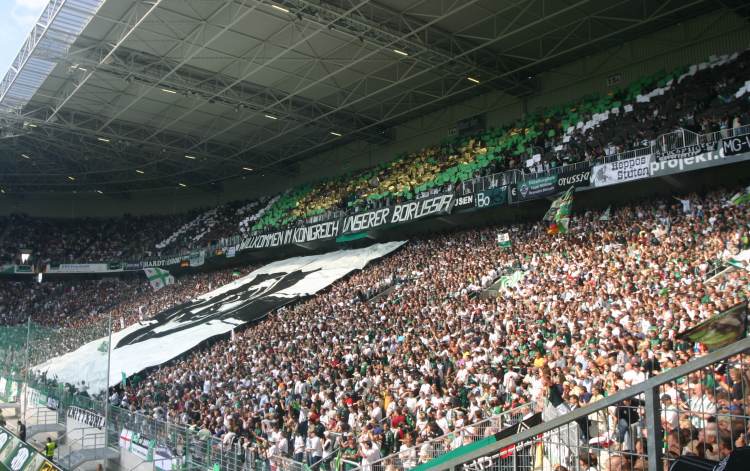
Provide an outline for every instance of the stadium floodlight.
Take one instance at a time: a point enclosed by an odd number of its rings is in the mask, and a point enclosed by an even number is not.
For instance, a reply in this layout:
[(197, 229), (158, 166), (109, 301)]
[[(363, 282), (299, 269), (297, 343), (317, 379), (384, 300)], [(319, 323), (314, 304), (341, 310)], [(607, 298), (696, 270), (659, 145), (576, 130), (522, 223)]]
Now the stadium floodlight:
[(479, 84), (480, 82), (479, 80), (473, 77), (467, 77), (467, 81), (468, 80), (474, 83)]
[(250, 167), (242, 167), (243, 170), (249, 171), (253, 171), (254, 170)]
[(21, 156), (22, 157), (25, 159), (30, 159), (30, 156), (24, 153), (22, 153)]
[(266, 114), (264, 116), (269, 119), (273, 120), (277, 120), (279, 118), (277, 117), (272, 115)]
[(333, 135), (337, 137), (342, 137), (342, 134), (341, 134), (337, 132), (332, 131), (328, 132), (332, 135)]
[(178, 186), (185, 188), (183, 187), (187, 187), (187, 185), (181, 182), (177, 184), (180, 185)]
[(98, 140), (102, 142), (109, 143), (110, 141), (110, 139), (103, 137), (97, 137), (97, 141)]
[(271, 7), (277, 10), (281, 11), (285, 13), (289, 13), (289, 10), (285, 8), (278, 5), (272, 4)]
[(193, 160), (197, 159), (197, 157), (192, 155), (185, 154), (184, 157), (187, 159)]
[(400, 55), (404, 56), (408, 56), (409, 54), (407, 52), (397, 49), (393, 49), (393, 52)]
[(37, 126), (36, 124), (28, 122), (29, 123), (24, 123), (29, 127), (36, 128)]
[(73, 176), (68, 176), (67, 178), (71, 181), (75, 181), (76, 178)]
[(165, 88), (161, 88), (160, 90), (166, 93), (172, 94), (176, 94), (177, 92), (177, 91)]
[(96, 190), (96, 193), (101, 194), (102, 194), (104, 193), (100, 190)]
[(138, 169), (134, 170), (137, 171), (135, 172), (139, 174), (143, 174), (146, 173), (142, 170)]
[(5, 194), (5, 190), (2, 188), (0, 188), (0, 194)]

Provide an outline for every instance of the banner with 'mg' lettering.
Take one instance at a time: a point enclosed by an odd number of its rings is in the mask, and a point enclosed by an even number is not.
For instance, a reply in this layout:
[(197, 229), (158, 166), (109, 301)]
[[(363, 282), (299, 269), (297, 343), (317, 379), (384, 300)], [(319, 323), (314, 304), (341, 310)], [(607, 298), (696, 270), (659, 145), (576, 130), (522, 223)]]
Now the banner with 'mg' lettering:
[(745, 135), (722, 139), (722, 151), (725, 156), (732, 156), (750, 152), (750, 133)]

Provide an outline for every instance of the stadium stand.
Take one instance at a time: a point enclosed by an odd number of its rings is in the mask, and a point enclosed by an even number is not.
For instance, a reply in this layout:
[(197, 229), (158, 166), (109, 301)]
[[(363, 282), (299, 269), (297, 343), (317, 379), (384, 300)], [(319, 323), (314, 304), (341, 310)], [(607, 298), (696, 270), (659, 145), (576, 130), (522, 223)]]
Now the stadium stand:
[[(131, 412), (182, 425), (263, 456), (284, 456), (313, 463), (323, 457), (332, 461), (335, 448), (346, 461), (374, 460), (396, 453), (402, 470), (428, 461), (438, 454), (429, 440), (455, 433), (444, 452), (482, 435), (462, 428), (529, 403), (529, 410), (553, 400), (578, 407), (637, 384), (654, 375), (683, 364), (701, 353), (676, 335), (745, 299), (748, 274), (743, 270), (733, 271), (718, 284), (703, 283), (720, 260), (750, 246), (747, 226), (748, 208), (727, 203), (733, 192), (715, 191), (705, 196), (687, 195), (689, 210), (677, 201), (648, 201), (615, 210), (607, 219), (592, 211), (574, 218), (568, 238), (549, 234), (545, 223), (467, 231), (419, 240), (305, 302), (277, 311), (273, 316), (207, 348), (200, 349), (112, 391), (112, 404)], [(2, 296), (4, 312), (45, 312), (43, 322), (75, 327), (106, 313), (94, 307), (102, 294), (116, 303), (111, 312), (126, 325), (138, 321), (139, 305), (144, 318), (232, 279), (231, 271), (178, 278), (178, 283), (151, 294), (144, 283), (121, 281), (89, 281), (70, 286), (44, 283), (20, 306), (24, 311), (12, 307), (22, 286), (8, 283)], [(702, 414), (714, 414), (733, 400), (728, 394), (745, 394), (746, 371), (737, 370), (719, 378), (705, 393)], [(495, 300), (477, 295), (501, 277), (515, 274)], [(513, 251), (497, 246), (496, 235), (502, 229), (512, 234)], [(746, 429), (722, 433), (720, 442), (745, 440)], [(719, 456), (718, 441), (709, 453), (700, 438), (688, 447), (703, 447), (705, 456)], [(691, 421), (693, 435), (703, 436), (706, 418)], [(606, 437), (621, 444), (623, 435)]]
[(134, 323), (145, 321), (162, 311), (185, 302), (248, 272), (250, 268), (235, 268), (183, 276), (176, 279), (175, 283), (155, 292), (144, 278), (107, 278), (95, 280), (69, 280), (40, 283), (33, 281), (3, 281), (0, 285), (0, 348), (0, 356), (3, 360), (2, 372), (7, 373), (25, 363), (23, 346), (26, 341), (26, 322), (30, 319), (36, 330), (31, 334), (39, 340), (33, 352), (34, 362), (38, 363), (74, 350), (83, 344), (105, 336), (107, 332), (107, 320), (111, 315), (113, 331), (117, 331)]
[[(270, 452), (305, 458), (319, 456), (306, 440), (311, 430), (323, 438), (326, 431), (354, 435), (355, 448), (343, 454), (358, 461), (367, 441), (376, 443), (381, 457), (417, 446), (417, 464), (434, 456), (420, 444), (523, 403), (544, 403), (555, 396), (572, 405), (586, 404), (682, 364), (701, 352), (676, 339), (677, 334), (743, 300), (748, 275), (736, 270), (719, 286), (702, 283), (717, 258), (748, 246), (747, 228), (731, 222), (747, 218), (747, 208), (726, 206), (727, 192), (714, 192), (703, 198), (691, 194), (692, 211), (684, 215), (681, 203), (654, 201), (616, 210), (610, 221), (599, 221), (600, 214), (592, 213), (576, 218), (576, 232), (568, 239), (554, 239), (542, 224), (511, 228), (514, 248), (510, 254), (497, 246), (494, 228), (412, 242), (400, 252), (314, 298), (237, 334), (234, 341), (221, 342), (167, 365), (117, 395), (121, 405), (131, 410), (190, 426), (246, 447), (272, 447)], [(373, 304), (359, 301), (357, 290), (393, 275), (401, 279), (395, 290)], [(522, 271), (521, 281), (505, 288), (499, 298), (487, 300), (474, 296), (498, 274)], [(716, 414), (719, 398), (707, 390), (705, 413)], [(730, 389), (744, 373), (739, 372), (722, 387)], [(728, 436), (735, 442), (747, 431)]]
[[(53, 326), (75, 327), (92, 320), (99, 320), (104, 312), (108, 312), (114, 307), (116, 314), (112, 315), (118, 326), (121, 318), (125, 326), (134, 323), (134, 317), (123, 317), (126, 312), (130, 316), (136, 310), (145, 319), (173, 305), (178, 304), (226, 283), (252, 269), (244, 267), (240, 269), (227, 269), (192, 275), (177, 278), (175, 284), (169, 285), (156, 293), (143, 278), (110, 278), (77, 281), (73, 280), (55, 281), (40, 283), (10, 281), (3, 283), (0, 295), (0, 318), (5, 326), (24, 322), (29, 316), (37, 323)], [(101, 300), (107, 300), (110, 305), (102, 305)]]
[(260, 211), (268, 202), (268, 198), (263, 198), (259, 200), (247, 201), (238, 201), (216, 207), (202, 213), (179, 228), (155, 246), (159, 251), (167, 253), (177, 253), (181, 251), (186, 251), (205, 244), (208, 241), (231, 237), (247, 231), (247, 225), (261, 216)]
[[(363, 1), (258, 0), (251, 2), (117, 2), (100, 0), (51, 1), (31, 35), (24, 47), (0, 86), (0, 203), (29, 208), (24, 195), (79, 195), (89, 214), (122, 214), (131, 200), (155, 202), (136, 216), (50, 218), (2, 211), (0, 218), (0, 467), (21, 471), (104, 469), (179, 471), (725, 471), (747, 469), (750, 452), (750, 50), (727, 16), (747, 27), (748, 6), (735, 0), (682, 2), (539, 2), (542, 17), (533, 23), (535, 0), (515, 2), (499, 13), (492, 2), (423, 2)], [(622, 72), (597, 64), (598, 91), (550, 75), (572, 75), (568, 66), (645, 32), (656, 35), (684, 18), (684, 54), (671, 46), (652, 54), (619, 50)], [(424, 112), (439, 112), (444, 105), (452, 117), (408, 128)], [(19, 450), (45, 441), (45, 455), (21, 464)], [(538, 39), (540, 60), (521, 41), (515, 22)], [(503, 42), (484, 44), (483, 35), (501, 37), (498, 27), (518, 8)], [(498, 101), (471, 118), (469, 100), (487, 98)], [(293, 30), (289, 45), (270, 40), (289, 26)], [(463, 15), (489, 18), (462, 30)], [(567, 16), (588, 20), (587, 27), (563, 25)], [(538, 196), (524, 193), (543, 179), (547, 185)], [(712, 37), (687, 37), (693, 29), (710, 30)], [(198, 35), (177, 31), (196, 21)], [(226, 52), (245, 41), (260, 47)], [(104, 20), (118, 26), (102, 36)], [(645, 173), (630, 179), (628, 165)]]
[(454, 184), (477, 177), (513, 169), (522, 169), (527, 172), (548, 170), (566, 164), (590, 160), (650, 145), (660, 135), (678, 128), (704, 133), (750, 124), (748, 101), (734, 95), (750, 77), (750, 52), (744, 51), (680, 69), (644, 77), (625, 88), (614, 91), (606, 96), (588, 96), (570, 104), (548, 109), (507, 126), (405, 155), (371, 170), (327, 181), (315, 186), (301, 187), (283, 196), (255, 225), (255, 229), (275, 228), (330, 211), (376, 207), (389, 199), (403, 200), (435, 188), (450, 188)]
[[(653, 144), (658, 136), (679, 128), (698, 133), (717, 132), (750, 124), (750, 106), (744, 95), (736, 96), (738, 88), (750, 79), (750, 51), (712, 58), (703, 63), (643, 78), (627, 87), (603, 97), (586, 97), (568, 105), (551, 108), (505, 127), (408, 154), (368, 171), (290, 190), (269, 200), (234, 202), (197, 213), (163, 217), (78, 220), (74, 223), (59, 220), (39, 219), (19, 215), (0, 218), (0, 223), (9, 228), (0, 238), (3, 249), (0, 260), (13, 260), (22, 248), (31, 249), (42, 262), (100, 261), (144, 258), (153, 255), (185, 253), (210, 241), (307, 222), (329, 219), (348, 211), (360, 211), (410, 199), (432, 192), (451, 191), (461, 182), (511, 169), (541, 172), (568, 164), (600, 158)], [(165, 238), (163, 227), (179, 227)]]
[(18, 259), (21, 249), (30, 249), (41, 264), (53, 261), (61, 262), (118, 260), (124, 258), (140, 258), (148, 254), (156, 254), (156, 244), (164, 234), (164, 227), (178, 226), (191, 216), (184, 214), (173, 216), (127, 217), (104, 219), (77, 219), (73, 220), (38, 218), (33, 218), (23, 215), (15, 215), (0, 217), (0, 227), (4, 228), (0, 236), (0, 260), (21, 263)]

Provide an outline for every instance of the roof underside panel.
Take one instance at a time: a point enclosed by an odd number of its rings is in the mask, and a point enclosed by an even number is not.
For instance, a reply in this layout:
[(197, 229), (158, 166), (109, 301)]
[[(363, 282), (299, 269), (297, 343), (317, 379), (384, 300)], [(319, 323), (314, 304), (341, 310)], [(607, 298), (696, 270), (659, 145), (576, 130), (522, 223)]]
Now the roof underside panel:
[[(385, 130), (408, 119), (494, 89), (516, 96), (531, 93), (526, 77), (712, 10), (726, 9), (719, 0), (461, 0), (51, 0), (0, 87), (0, 117), (13, 126), (11, 137), (0, 140), (0, 186), (13, 192), (90, 190), (119, 193), (175, 187), (179, 181), (198, 188), (244, 173), (243, 166), (285, 174), (293, 162), (349, 141), (385, 142)], [(479, 78), (481, 85), (467, 81), (468, 76)], [(32, 158), (17, 159), (21, 152)]]
[(43, 11), (0, 85), (0, 109), (7, 111), (20, 109), (27, 103), (42, 84), (57, 63), (47, 58), (51, 55), (63, 54), (73, 43), (95, 14), (104, 0), (52, 0)]

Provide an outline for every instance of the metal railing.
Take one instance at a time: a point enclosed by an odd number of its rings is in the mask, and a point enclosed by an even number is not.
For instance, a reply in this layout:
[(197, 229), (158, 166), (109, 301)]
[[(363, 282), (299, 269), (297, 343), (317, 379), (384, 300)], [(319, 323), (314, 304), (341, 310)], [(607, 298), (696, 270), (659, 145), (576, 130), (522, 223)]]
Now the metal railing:
[(420, 442), (419, 439), (415, 446), (395, 452), (372, 463), (352, 469), (351, 471), (360, 471), (365, 467), (371, 471), (400, 470), (407, 470), (419, 464), (428, 462), (443, 455), (452, 450), (478, 441), (520, 422), (524, 416), (535, 410), (536, 405), (533, 401), (488, 417), (478, 422), (464, 426), (438, 437)]
[(524, 174), (520, 170), (515, 169), (480, 177), (477, 177), (457, 183), (456, 188), (458, 193), (463, 195), (492, 189), (501, 186), (511, 185), (524, 178)]
[(274, 471), (304, 471), (309, 468), (307, 464), (300, 462), (285, 456), (279, 455), (275, 455), (269, 458), (270, 468)]
[(672, 132), (660, 135), (655, 141), (652, 147), (653, 151), (668, 152), (672, 150), (695, 145), (699, 143), (701, 136), (698, 134), (688, 130), (680, 128)]
[(714, 132), (701, 135), (701, 142), (709, 143), (718, 142), (724, 139), (750, 134), (750, 125), (746, 125), (735, 128), (729, 128), (722, 130)]
[(157, 446), (166, 448), (176, 458), (182, 461), (185, 469), (212, 469), (213, 465), (218, 465), (222, 471), (240, 471), (254, 468), (258, 455), (250, 448), (243, 447), (239, 442), (227, 444), (217, 438), (210, 435), (206, 436), (199, 431), (166, 421), (157, 419), (136, 412), (132, 412), (110, 405), (109, 424), (107, 424), (108, 444), (118, 444), (120, 437), (120, 433), (124, 430), (128, 430), (154, 441)]
[[(574, 173), (597, 164), (608, 163), (652, 154), (658, 151), (664, 151), (688, 145), (717, 143), (724, 139), (750, 133), (750, 125), (734, 128), (728, 128), (720, 131), (704, 134), (697, 134), (685, 129), (681, 129), (661, 135), (647, 146), (589, 160), (585, 160), (550, 168), (540, 172), (525, 172), (518, 169), (508, 170), (459, 182), (454, 185), (456, 193), (463, 195), (487, 190), (501, 186), (509, 186), (521, 181), (568, 173)], [(302, 225), (335, 220), (347, 215), (377, 208), (392, 203), (390, 199), (382, 199), (372, 208), (358, 207), (347, 210), (331, 209), (322, 214), (298, 219), (291, 223), (238, 234), (222, 238), (214, 248), (227, 249), (238, 244), (245, 239), (279, 231), (284, 229), (298, 227)], [(206, 259), (215, 256), (211, 246), (200, 246), (167, 254), (141, 259), (139, 263), (185, 256), (195, 250), (206, 249)]]
[(54, 452), (55, 462), (65, 469), (70, 470), (72, 467), (72, 461), (75, 452), (88, 449), (98, 449), (105, 448), (105, 433), (94, 428), (88, 427), (80, 427), (64, 433), (58, 437), (56, 441), (58, 445)]
[(541, 172), (521, 173), (519, 180), (527, 180), (568, 173), (574, 173), (594, 165), (612, 162), (650, 155), (660, 151), (666, 151), (681, 147), (702, 144), (718, 143), (723, 139), (750, 134), (750, 125), (732, 128), (705, 134), (697, 134), (685, 129), (679, 130), (661, 135), (648, 146), (635, 149), (590, 160), (581, 161), (548, 169)]
[(552, 407), (549, 403), (545, 405), (541, 424), (524, 430), (520, 429), (513, 435), (499, 440), (491, 437), (467, 447), (462, 447), (420, 466), (414, 470), (482, 469), (488, 471), (512, 471), (553, 470), (560, 466), (569, 471), (586, 471), (590, 469), (664, 471), (682, 456), (694, 456), (717, 461), (748, 442), (750, 429), (750, 337), (698, 358), (686, 356), (683, 364), (644, 381), (618, 391), (610, 384), (611, 394), (584, 407), (566, 412), (564, 406)]

